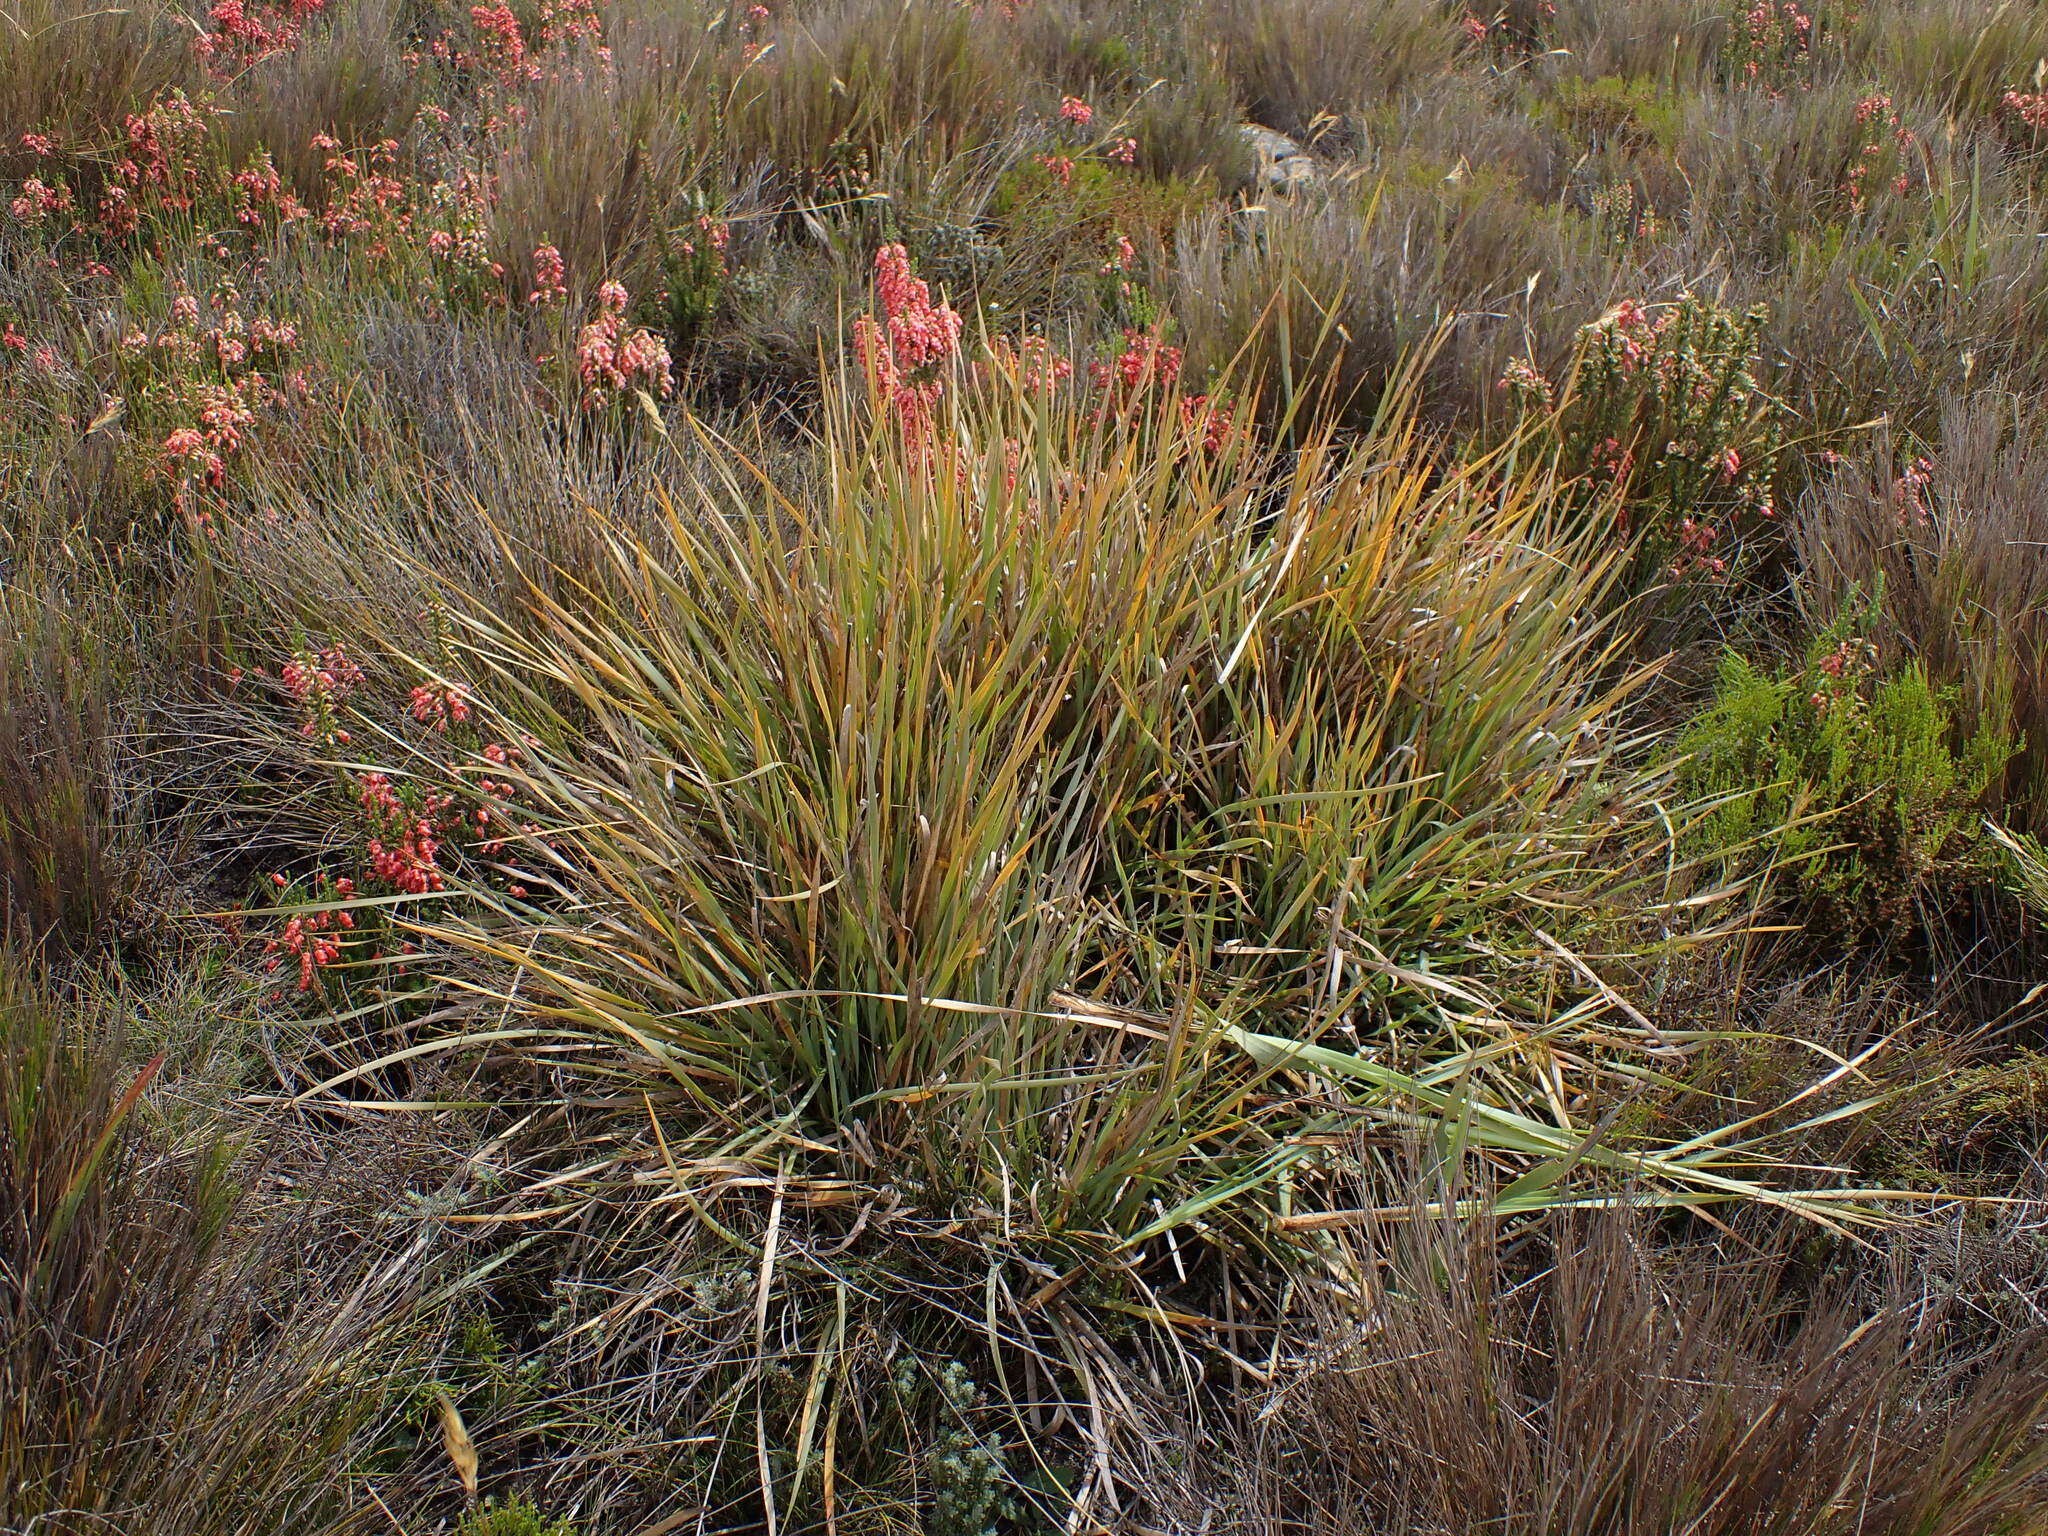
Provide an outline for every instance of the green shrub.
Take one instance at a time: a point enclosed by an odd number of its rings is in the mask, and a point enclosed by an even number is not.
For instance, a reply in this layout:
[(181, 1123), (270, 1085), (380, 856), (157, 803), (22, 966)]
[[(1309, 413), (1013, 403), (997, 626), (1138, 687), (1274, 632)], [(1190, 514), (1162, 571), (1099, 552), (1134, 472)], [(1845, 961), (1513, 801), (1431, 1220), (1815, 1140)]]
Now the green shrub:
[(1681, 106), (1674, 94), (1645, 79), (1623, 79), (1609, 76), (1591, 80), (1569, 76), (1558, 83), (1553, 109), (1566, 130), (1592, 150), (1609, 144), (1630, 149), (1670, 145), (1677, 137)]
[(456, 1529), (456, 1536), (576, 1536), (575, 1528), (565, 1520), (548, 1520), (533, 1503), (518, 1495), (505, 1501), (491, 1500), (469, 1513)]
[[(1208, 179), (1158, 179), (1102, 158), (1077, 158), (1069, 165), (1027, 162), (1011, 169), (995, 187), (986, 234), (1000, 245), (1003, 262), (977, 276), (983, 298), (996, 297), (1010, 309), (1041, 313), (1059, 306), (1075, 307), (1090, 290), (1115, 291), (1124, 274), (1118, 239), (1129, 239), (1148, 254), (1170, 240), (1175, 230), (1212, 198), (1214, 188)], [(1149, 324), (1153, 316), (1119, 313), (1123, 307), (1113, 302), (1101, 306), (1120, 324)], [(953, 265), (940, 249), (934, 276)]]
[(932, 1505), (925, 1525), (930, 1536), (994, 1536), (998, 1518), (1014, 1501), (1005, 1496), (1010, 1476), (1002, 1446), (985, 1441), (973, 1428), (968, 1419), (983, 1397), (966, 1368), (958, 1361), (949, 1361), (933, 1374), (933, 1396), (939, 1399), (948, 1423), (936, 1431), (925, 1461), (932, 1488)]
[[(2036, 745), (2048, 738), (2048, 562), (2022, 554), (2048, 544), (2048, 465), (2038, 408), (2027, 396), (1982, 388), (1944, 401), (1931, 443), (1889, 430), (1802, 500), (1792, 531), (1808, 610), (1830, 611), (1859, 590), (1881, 593), (1871, 637), (1889, 651), (1911, 650), (1937, 686), (1959, 689), (1967, 725), (1996, 720)], [(1992, 802), (2001, 821), (2019, 830), (2048, 830), (2048, 766), (2035, 753), (2015, 755)]]
[(1732, 651), (1724, 660), (1713, 706), (1684, 734), (1684, 785), (1697, 796), (1726, 798), (1700, 822), (1702, 836), (1726, 851), (1770, 845), (1813, 906), (1815, 924), (1850, 931), (1897, 927), (1942, 896), (1936, 882), (1979, 883), (1987, 867), (1977, 805), (2018, 744), (1987, 725), (1962, 740), (1954, 690), (1936, 689), (1918, 662), (1887, 671), (1875, 646), (1859, 637), (1862, 615), (1843, 619), (1814, 640), (1800, 665), (1768, 672)]

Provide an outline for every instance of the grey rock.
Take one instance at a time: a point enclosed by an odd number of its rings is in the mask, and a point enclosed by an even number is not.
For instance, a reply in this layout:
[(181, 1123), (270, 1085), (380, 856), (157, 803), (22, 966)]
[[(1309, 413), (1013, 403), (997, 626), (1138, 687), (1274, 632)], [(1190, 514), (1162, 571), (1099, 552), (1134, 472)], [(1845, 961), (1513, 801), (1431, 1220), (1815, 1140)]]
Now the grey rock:
[(1284, 194), (1314, 183), (1319, 178), (1315, 163), (1303, 145), (1285, 135), (1259, 124), (1241, 124), (1240, 132), (1256, 158), (1259, 183), (1265, 190)]

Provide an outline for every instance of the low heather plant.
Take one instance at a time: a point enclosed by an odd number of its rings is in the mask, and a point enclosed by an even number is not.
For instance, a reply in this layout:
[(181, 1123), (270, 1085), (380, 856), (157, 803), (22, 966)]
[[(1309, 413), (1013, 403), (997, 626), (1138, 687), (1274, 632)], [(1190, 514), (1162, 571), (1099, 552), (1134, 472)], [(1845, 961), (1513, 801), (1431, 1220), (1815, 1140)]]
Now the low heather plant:
[(1847, 931), (1940, 920), (1926, 908), (1937, 892), (1963, 891), (1989, 874), (1981, 821), (1985, 797), (2015, 751), (2012, 741), (1988, 725), (1968, 734), (1958, 726), (1956, 693), (1933, 687), (1920, 663), (1885, 666), (1879, 647), (1864, 636), (1870, 616), (1846, 616), (1813, 640), (1802, 666), (1767, 674), (1732, 652), (1724, 662), (1713, 707), (1690, 727), (1680, 746), (1690, 755), (1681, 780), (1696, 794), (1724, 799), (1701, 833), (1721, 845), (1741, 849), (1763, 842), (1788, 863), (1817, 924)]
[(1947, 402), (1941, 417), (1940, 448), (1930, 455), (1893, 435), (1881, 436), (1867, 456), (1845, 461), (1805, 498), (1799, 511), (1795, 538), (1813, 606), (1870, 602), (1874, 641), (1916, 661), (1939, 689), (1954, 691), (1956, 709), (1971, 728), (2012, 736), (2015, 750), (2000, 779), (2000, 814), (2026, 827), (2040, 827), (2045, 794), (2035, 745), (2048, 739), (2048, 632), (2042, 628), (2048, 593), (2040, 563), (2026, 554), (2048, 536), (2038, 525), (2042, 467), (2032, 444), (2032, 410), (2017, 397), (1988, 392)]

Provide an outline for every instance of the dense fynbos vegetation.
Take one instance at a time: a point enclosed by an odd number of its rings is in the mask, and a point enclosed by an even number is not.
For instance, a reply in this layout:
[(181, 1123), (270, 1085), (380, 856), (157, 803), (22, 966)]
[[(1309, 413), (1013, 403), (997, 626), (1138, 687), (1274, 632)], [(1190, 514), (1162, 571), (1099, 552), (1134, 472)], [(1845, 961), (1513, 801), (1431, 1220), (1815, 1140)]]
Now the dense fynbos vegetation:
[(1119, 1531), (1988, 1536), (2048, 1530), (2048, 1256), (2041, 1235), (2048, 984), (2048, 12), (2017, 2), (1289, 0), (225, 1), (141, 10), (19, 0), (0, 20), (0, 1530), (59, 1533), (458, 1532), (470, 1536)]

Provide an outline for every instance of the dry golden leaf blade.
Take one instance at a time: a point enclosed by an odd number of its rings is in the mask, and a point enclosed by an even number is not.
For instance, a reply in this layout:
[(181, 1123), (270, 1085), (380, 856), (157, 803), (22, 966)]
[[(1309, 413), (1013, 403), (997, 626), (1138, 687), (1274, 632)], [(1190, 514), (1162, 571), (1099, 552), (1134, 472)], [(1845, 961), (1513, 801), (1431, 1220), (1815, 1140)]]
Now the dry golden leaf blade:
[(459, 1412), (450, 1396), (444, 1391), (436, 1393), (444, 1447), (468, 1497), (474, 1501), (478, 1493), (478, 1475), (479, 1461), (474, 1444)]

